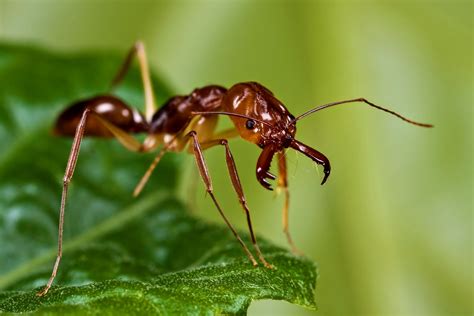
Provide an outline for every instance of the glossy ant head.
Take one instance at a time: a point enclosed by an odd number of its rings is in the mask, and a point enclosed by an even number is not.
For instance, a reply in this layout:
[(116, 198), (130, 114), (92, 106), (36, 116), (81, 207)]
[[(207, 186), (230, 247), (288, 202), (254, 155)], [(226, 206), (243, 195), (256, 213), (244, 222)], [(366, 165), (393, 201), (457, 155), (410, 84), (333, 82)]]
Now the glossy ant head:
[(291, 142), (294, 138), (296, 131), (295, 118), (278, 99), (274, 97), (273, 93), (261, 85), (255, 82), (250, 82), (246, 83), (240, 83), (233, 86), (228, 90), (223, 100), (223, 107), (224, 111), (240, 114), (248, 118), (234, 116), (230, 116), (241, 137), (263, 148), (270, 146), (279, 151), (289, 147)]
[(256, 175), (259, 182), (267, 189), (272, 190), (271, 186), (267, 179), (273, 180), (276, 178), (273, 174), (269, 172), (271, 162), (275, 153), (280, 152), (290, 147), (304, 154), (317, 163), (323, 165), (325, 174), (322, 183), (325, 182), (330, 173), (330, 164), (328, 159), (324, 155), (313, 149), (303, 144), (295, 139), (296, 129), (296, 119), (278, 99), (274, 97), (273, 93), (261, 85), (255, 82), (249, 82), (236, 84), (229, 89), (223, 99), (223, 108), (226, 112), (236, 114), (230, 116), (241, 137), (249, 141), (258, 145), (263, 150), (257, 162)]

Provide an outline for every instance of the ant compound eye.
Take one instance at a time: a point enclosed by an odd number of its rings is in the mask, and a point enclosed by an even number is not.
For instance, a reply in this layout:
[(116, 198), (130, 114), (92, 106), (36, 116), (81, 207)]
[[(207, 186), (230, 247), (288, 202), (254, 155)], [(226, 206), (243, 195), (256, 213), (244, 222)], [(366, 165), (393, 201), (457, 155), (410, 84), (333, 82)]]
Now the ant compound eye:
[(250, 119), (246, 121), (246, 128), (250, 130), (254, 129), (255, 127), (255, 121)]

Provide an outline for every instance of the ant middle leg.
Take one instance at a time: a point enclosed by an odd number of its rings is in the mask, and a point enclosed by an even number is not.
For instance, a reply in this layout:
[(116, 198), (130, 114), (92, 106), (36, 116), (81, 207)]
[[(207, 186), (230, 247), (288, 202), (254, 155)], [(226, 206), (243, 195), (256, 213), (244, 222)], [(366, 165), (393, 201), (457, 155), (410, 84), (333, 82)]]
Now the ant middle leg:
[[(188, 143), (188, 140), (185, 135), (192, 131), (199, 133), (200, 137), (208, 138), (212, 133), (217, 123), (217, 117), (213, 116), (209, 117), (195, 116), (184, 129), (176, 133), (171, 139), (166, 141), (164, 145), (155, 157), (153, 161), (135, 188), (133, 194), (135, 197), (139, 195), (145, 186), (156, 167), (166, 153), (170, 151), (178, 152), (183, 151)], [(188, 153), (193, 153), (192, 147), (190, 148)]]
[(246, 215), (247, 223), (251, 239), (260, 261), (263, 263), (266, 268), (274, 268), (271, 264), (267, 262), (262, 253), (258, 244), (253, 228), (251, 220), (250, 212), (243, 190), (232, 153), (226, 139), (217, 139), (209, 141), (202, 143), (202, 148), (205, 149), (218, 145), (221, 145), (225, 147), (226, 158), (226, 162), (228, 170), (234, 190), (236, 193), (240, 203)]
[(145, 173), (136, 186), (133, 192), (133, 196), (136, 197), (139, 195), (145, 186), (153, 172), (164, 155), (168, 152), (172, 150), (172, 148), (176, 146), (176, 142), (180, 142), (179, 141), (182, 136), (182, 133), (178, 133), (167, 143), (161, 149), (155, 157), (154, 159)]
[[(207, 192), (211, 197), (215, 206), (234, 236), (242, 247), (247, 256), (253, 265), (257, 266), (258, 264), (254, 257), (224, 213), (213, 192), (212, 180), (209, 174), (208, 168), (205, 162), (201, 147), (197, 135), (196, 131), (192, 130), (178, 133), (167, 143), (164, 146), (157, 155), (145, 174), (142, 178), (134, 191), (134, 196), (138, 195), (141, 191), (164, 154), (170, 151), (182, 151), (191, 140), (189, 151), (194, 154), (195, 160), (201, 177), (204, 183)], [(208, 127), (212, 125), (209, 121), (207, 126), (206, 124), (201, 125), (201, 131), (203, 127)], [(197, 126), (194, 124), (189, 124), (192, 126)]]

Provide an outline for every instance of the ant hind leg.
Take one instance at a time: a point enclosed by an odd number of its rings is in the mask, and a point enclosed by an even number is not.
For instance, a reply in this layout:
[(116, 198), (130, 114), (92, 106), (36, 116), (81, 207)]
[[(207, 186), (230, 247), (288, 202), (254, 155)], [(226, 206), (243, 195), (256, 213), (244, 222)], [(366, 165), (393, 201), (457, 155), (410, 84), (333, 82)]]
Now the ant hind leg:
[(62, 256), (62, 245), (63, 235), (64, 219), (65, 207), (67, 200), (68, 187), (73, 175), (79, 153), (81, 143), (83, 138), (87, 120), (90, 110), (86, 108), (77, 127), (73, 143), (68, 160), (66, 169), (63, 180), (63, 186), (60, 210), (58, 234), (58, 250), (57, 255), (50, 278), (45, 286), (41, 291), (37, 293), (37, 296), (44, 296), (49, 290), (56, 276)]
[(63, 185), (59, 216), (58, 235), (58, 244), (57, 255), (50, 278), (42, 290), (37, 293), (37, 296), (45, 296), (49, 290), (56, 276), (62, 256), (63, 244), (64, 217), (69, 185), (72, 179), (78, 158), (82, 141), (85, 135), (87, 123), (90, 119), (95, 120), (95, 124), (98, 124), (104, 127), (113, 134), (122, 145), (129, 150), (137, 152), (145, 152), (154, 149), (153, 147), (148, 147), (143, 145), (132, 136), (125, 131), (103, 118), (98, 114), (87, 108), (82, 113), (78, 126), (77, 125), (63, 180)]
[(138, 60), (141, 74), (144, 92), (145, 104), (145, 116), (148, 122), (150, 121), (157, 108), (156, 106), (151, 79), (145, 48), (143, 42), (137, 41), (132, 47), (128, 53), (122, 65), (112, 81), (110, 89), (114, 89), (123, 79), (128, 71), (131, 65), (133, 59), (136, 55)]

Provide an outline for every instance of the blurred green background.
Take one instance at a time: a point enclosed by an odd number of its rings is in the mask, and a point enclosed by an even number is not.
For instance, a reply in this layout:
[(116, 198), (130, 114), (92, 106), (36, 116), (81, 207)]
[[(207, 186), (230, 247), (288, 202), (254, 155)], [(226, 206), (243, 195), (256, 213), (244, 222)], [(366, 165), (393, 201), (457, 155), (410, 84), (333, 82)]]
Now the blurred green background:
[[(362, 96), (416, 120), (435, 124), (435, 129), (421, 129), (359, 104), (321, 112), (298, 123), (298, 139), (325, 153), (331, 160), (333, 172), (326, 185), (320, 186), (321, 173), (310, 160), (289, 151), (289, 178), (291, 194), (290, 224), (296, 244), (319, 265), (320, 276), (315, 294), (320, 311), (310, 312), (283, 302), (268, 301), (253, 303), (249, 314), (310, 315), (467, 315), (473, 313), (473, 177), (472, 166), (473, 110), (473, 3), (468, 1), (110, 1), (20, 1), (0, 0), (0, 40), (40, 45), (55, 51), (84, 51), (111, 50), (125, 53), (136, 39), (144, 40), (153, 69), (170, 82), (175, 92), (184, 94), (197, 87), (213, 83), (229, 86), (236, 82), (252, 80), (262, 83), (275, 93), (295, 115), (317, 105), (332, 101)], [(282, 197), (264, 190), (255, 179), (255, 165), (260, 148), (236, 139), (231, 143), (258, 233), (281, 245), (287, 245), (281, 230)], [(206, 152), (217, 194), (238, 226), (245, 228), (245, 223), (225, 170), (224, 154), (220, 149)], [(217, 222), (222, 222), (198, 183), (196, 214)], [(189, 156), (182, 180), (189, 179), (194, 166)], [(181, 195), (190, 201), (189, 184), (183, 180)]]

